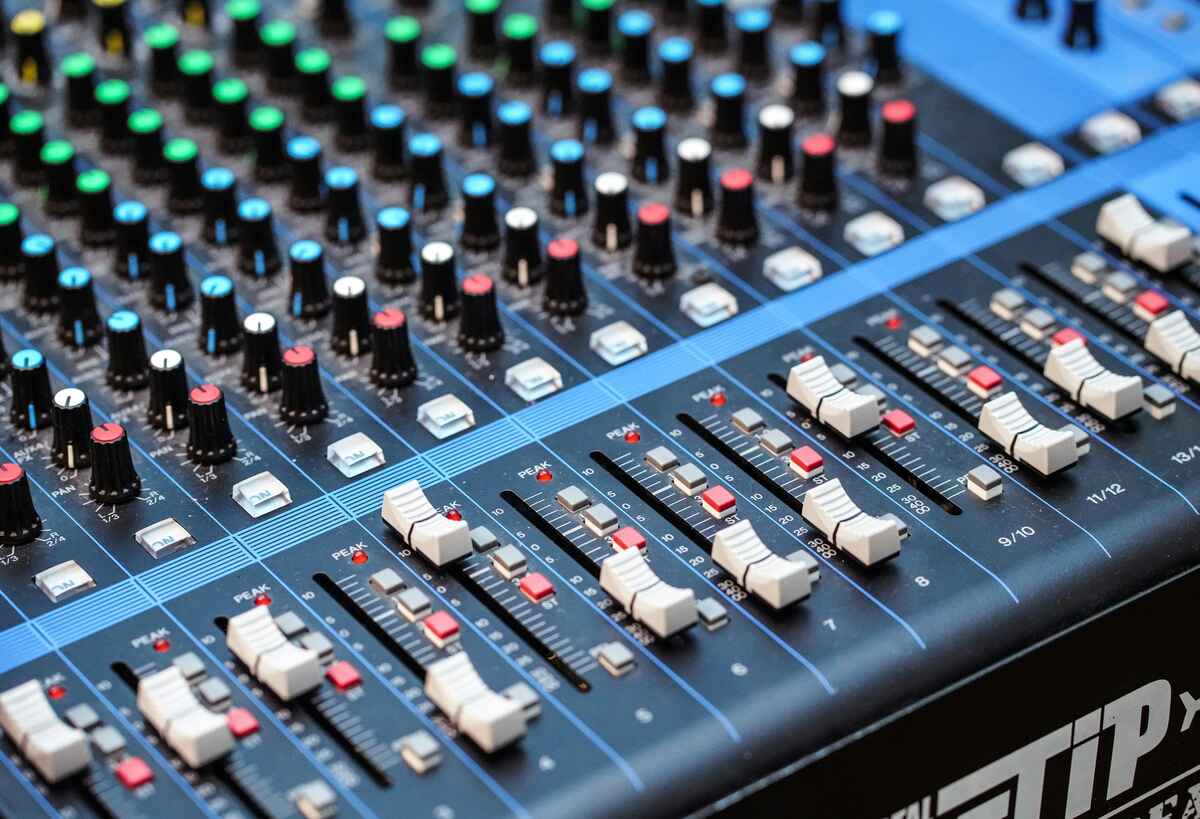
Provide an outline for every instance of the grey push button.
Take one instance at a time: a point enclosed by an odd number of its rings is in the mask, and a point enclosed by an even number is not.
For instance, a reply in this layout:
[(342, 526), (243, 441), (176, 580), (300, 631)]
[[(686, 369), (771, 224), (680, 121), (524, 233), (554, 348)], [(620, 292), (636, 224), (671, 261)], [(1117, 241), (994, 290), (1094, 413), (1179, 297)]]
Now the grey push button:
[(192, 681), (198, 679), (206, 674), (206, 670), (203, 661), (193, 652), (186, 652), (173, 659), (172, 663), (183, 675), (187, 680)]
[(208, 678), (195, 687), (200, 699), (210, 708), (219, 709), (230, 702), (231, 690), (222, 680), (215, 678)]
[(748, 408), (743, 408), (734, 413), (731, 420), (734, 426), (747, 435), (753, 435), (763, 428), (765, 423), (761, 415), (752, 409)]
[(381, 448), (373, 440), (363, 433), (355, 433), (329, 445), (327, 449), (327, 460), (345, 476), (353, 478), (385, 464), (385, 457)]
[(569, 512), (576, 513), (585, 508), (591, 503), (590, 499), (584, 491), (575, 485), (571, 485), (559, 491), (556, 496), (558, 503)]
[(789, 436), (781, 430), (774, 428), (764, 430), (759, 439), (761, 446), (774, 456), (780, 456), (789, 453), (793, 447), (793, 443)]
[(1096, 284), (1108, 269), (1107, 261), (1098, 253), (1090, 251), (1076, 255), (1072, 261), (1071, 272), (1074, 277), (1087, 284)]
[(904, 240), (904, 230), (898, 222), (880, 211), (871, 211), (853, 219), (844, 226), (843, 239), (866, 257), (874, 256), (900, 245)]
[(594, 655), (598, 663), (614, 677), (619, 677), (631, 672), (635, 664), (634, 654), (624, 644), (617, 642), (610, 642), (598, 646)]
[(929, 186), (924, 197), (924, 202), (927, 207), (945, 221), (955, 221), (978, 211), (986, 205), (986, 198), (980, 187), (960, 176), (950, 176)]
[(649, 348), (645, 336), (626, 321), (617, 321), (595, 331), (591, 334), (589, 343), (592, 350), (611, 366), (617, 366), (645, 354)]
[(525, 573), (527, 569), (527, 560), (523, 553), (514, 545), (508, 544), (496, 550), (491, 557), (494, 568), (506, 579), (510, 580)]
[(285, 485), (269, 472), (265, 471), (235, 484), (232, 489), (232, 499), (253, 518), (258, 518), (291, 504), (290, 492)]
[(52, 601), (56, 603), (95, 587), (95, 582), (88, 572), (73, 560), (69, 560), (36, 574), (34, 578), (35, 585)]
[(121, 752), (126, 747), (126, 740), (119, 730), (111, 726), (105, 725), (90, 732), (89, 736), (92, 743), (100, 754), (108, 756)]
[(980, 465), (967, 472), (967, 485), (971, 493), (983, 500), (991, 500), (1000, 496), (1003, 488), (1001, 477), (997, 471), (986, 465)]
[(324, 661), (332, 657), (334, 649), (332, 642), (323, 634), (316, 632), (311, 632), (303, 635), (300, 639), (300, 643), (302, 647), (316, 653), (321, 660)]
[(499, 542), (495, 534), (489, 529), (483, 526), (479, 526), (470, 530), (470, 536), (473, 548), (475, 552), (480, 553), (485, 552), (497, 546)]
[(1039, 308), (1035, 308), (1026, 312), (1022, 317), (1019, 325), (1022, 332), (1036, 340), (1042, 340), (1052, 331), (1056, 324), (1055, 319), (1046, 311)]
[(65, 720), (72, 726), (80, 730), (87, 731), (98, 725), (101, 720), (92, 706), (86, 703), (82, 703), (67, 710), (65, 714)]
[(505, 372), (505, 384), (524, 400), (532, 402), (561, 390), (563, 385), (562, 376), (553, 366), (540, 357), (534, 357), (511, 367)]
[(287, 611), (275, 617), (275, 622), (277, 626), (286, 638), (290, 640), (307, 631), (307, 627), (301, 618), (292, 611)]
[(917, 356), (926, 357), (940, 349), (943, 344), (943, 338), (940, 332), (928, 325), (921, 325), (910, 330), (908, 341), (908, 346)]
[(469, 406), (453, 394), (447, 394), (420, 405), (417, 414), (417, 421), (437, 439), (441, 440), (475, 426), (475, 417)]
[(1175, 394), (1160, 384), (1151, 384), (1145, 388), (1143, 395), (1147, 411), (1155, 420), (1161, 420), (1168, 417), (1175, 412), (1176, 405)]
[(665, 472), (674, 468), (679, 464), (678, 459), (673, 452), (664, 446), (657, 446), (647, 452), (644, 457), (645, 462), (653, 468), (661, 472)]
[(595, 504), (583, 512), (583, 523), (598, 537), (605, 537), (618, 529), (618, 517), (609, 507), (603, 504)]
[(428, 597), (419, 589), (409, 588), (395, 596), (393, 600), (398, 610), (405, 618), (414, 623), (425, 617), (431, 611), (431, 603)]
[(401, 756), (413, 771), (419, 774), (423, 774), (437, 766), (441, 760), (440, 746), (431, 734), (424, 730), (419, 730), (403, 737), (400, 742)]
[(706, 475), (694, 464), (689, 463), (678, 467), (672, 472), (672, 481), (680, 491), (689, 496), (694, 496), (704, 491), (707, 485)]
[(369, 584), (378, 594), (389, 596), (403, 590), (407, 585), (403, 578), (393, 569), (387, 568), (370, 575)]
[(173, 518), (167, 518), (137, 531), (134, 536), (135, 540), (152, 558), (157, 559), (172, 553), (195, 543), (195, 539)]
[(1103, 294), (1112, 301), (1119, 304), (1125, 304), (1138, 289), (1138, 281), (1131, 275), (1123, 271), (1115, 271), (1107, 276), (1102, 287)]
[(994, 314), (1007, 321), (1014, 321), (1027, 305), (1025, 297), (1017, 291), (1010, 288), (1005, 288), (995, 292), (990, 301), (990, 309)]
[(296, 808), (305, 819), (327, 819), (336, 815), (338, 810), (336, 793), (327, 783), (319, 779), (315, 779), (298, 787), (293, 793), (293, 798)]
[(724, 606), (712, 597), (700, 599), (695, 606), (700, 621), (708, 631), (714, 631), (729, 623), (728, 612)]
[(967, 352), (957, 346), (952, 345), (940, 351), (937, 355), (936, 362), (938, 369), (953, 378), (960, 377), (972, 363), (972, 358)]
[(737, 314), (739, 309), (736, 297), (718, 284), (709, 282), (684, 293), (679, 300), (680, 311), (698, 326), (704, 328), (712, 326)]

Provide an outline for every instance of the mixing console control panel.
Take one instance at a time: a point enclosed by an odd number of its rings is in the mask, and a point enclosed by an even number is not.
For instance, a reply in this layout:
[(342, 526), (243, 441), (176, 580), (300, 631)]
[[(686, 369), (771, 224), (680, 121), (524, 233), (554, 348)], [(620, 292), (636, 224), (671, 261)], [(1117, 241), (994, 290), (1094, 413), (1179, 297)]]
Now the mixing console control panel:
[[(1188, 0), (444, 0), (6, 0), (0, 47), (0, 801), (3, 817), (641, 817), (715, 814), (878, 819), (1195, 816), (1167, 798), (1199, 755), (1195, 669), (1172, 673), (1136, 659), (1195, 608), (1200, 520), (1200, 7)], [(1126, 605), (1158, 605), (1184, 589), (1189, 612), (1134, 620)]]

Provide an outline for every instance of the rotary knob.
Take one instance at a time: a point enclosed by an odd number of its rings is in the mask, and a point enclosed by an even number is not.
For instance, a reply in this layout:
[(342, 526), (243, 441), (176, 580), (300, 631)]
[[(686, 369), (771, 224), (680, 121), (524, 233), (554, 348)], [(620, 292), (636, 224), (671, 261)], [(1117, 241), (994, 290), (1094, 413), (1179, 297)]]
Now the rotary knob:
[(915, 105), (907, 99), (893, 99), (886, 102), (882, 107), (883, 132), (878, 160), (879, 171), (886, 175), (904, 178), (911, 178), (916, 174), (918, 163), (918, 154), (916, 140), (916, 130), (917, 110)]
[(482, 274), (474, 274), (466, 277), (462, 283), (462, 306), (458, 337), (458, 341), (461, 347), (470, 352), (488, 352), (500, 349), (504, 341), (504, 331), (500, 321), (494, 283), (490, 277)]
[(106, 373), (106, 379), (110, 386), (122, 390), (133, 390), (146, 386), (148, 361), (142, 323), (138, 314), (128, 310), (121, 310), (110, 315), (106, 323), (106, 340), (109, 358)]
[(92, 415), (87, 395), (78, 388), (71, 387), (59, 390), (54, 396), (51, 410), (53, 433), (51, 452), (54, 462), (62, 468), (73, 470), (88, 467), (91, 463), (90, 433), (93, 427)]
[(195, 463), (205, 465), (219, 464), (229, 461), (237, 451), (237, 444), (230, 425), (223, 392), (215, 385), (207, 383), (198, 386), (190, 391), (188, 399), (189, 436), (187, 444), (188, 457)]
[(498, 168), (502, 174), (513, 177), (522, 177), (531, 173), (536, 166), (532, 142), (531, 129), (532, 109), (525, 103), (517, 100), (503, 102), (497, 110), (497, 119), (499, 123), (499, 145)]
[(491, 176), (481, 173), (473, 173), (464, 178), (462, 184), (463, 206), (463, 220), (460, 241), (465, 248), (476, 251), (484, 251), (494, 249), (500, 242), (500, 234), (497, 222), (494, 202), (495, 182)]
[(290, 270), (291, 277), (289, 311), (297, 318), (314, 318), (326, 315), (332, 306), (326, 279), (323, 249), (320, 244), (312, 240), (300, 240), (293, 243), (289, 250)]
[(225, 355), (239, 349), (242, 343), (233, 281), (226, 276), (217, 274), (206, 277), (201, 283), (200, 288), (201, 299), (200, 308), (201, 324), (199, 338), (200, 349), (209, 355)]
[(511, 209), (504, 215), (505, 226), (504, 257), (502, 267), (502, 274), (506, 280), (511, 281), (522, 287), (528, 287), (542, 278), (543, 267), (539, 236), (539, 220), (536, 212), (529, 207), (519, 206)]
[(97, 310), (91, 273), (81, 267), (71, 267), (62, 271), (58, 278), (59, 298), (58, 337), (64, 344), (80, 349), (94, 345), (102, 336), (102, 324)]
[(637, 229), (632, 270), (640, 278), (654, 280), (666, 279), (674, 275), (677, 268), (671, 232), (671, 212), (664, 204), (651, 202), (643, 205), (637, 210)]
[(141, 480), (134, 466), (129, 442), (125, 429), (117, 423), (109, 422), (93, 428), (90, 435), (92, 466), (88, 492), (92, 499), (101, 504), (122, 504), (136, 497), (141, 492)]
[(632, 239), (628, 200), (628, 181), (624, 175), (614, 172), (605, 172), (596, 177), (594, 184), (596, 199), (595, 219), (592, 232), (593, 243), (611, 253), (628, 246)]
[(11, 423), (16, 427), (27, 430), (42, 430), (51, 421), (51, 394), (48, 369), (44, 358), (39, 351), (31, 349), (21, 349), (12, 356), (10, 378), (12, 394), (12, 402), (9, 415)]
[(587, 296), (582, 275), (579, 244), (574, 240), (569, 238), (562, 237), (552, 240), (547, 247), (548, 267), (543, 299), (543, 308), (552, 315), (564, 317), (581, 315), (587, 305)]
[(554, 142), (550, 147), (550, 155), (552, 168), (552, 184), (550, 198), (551, 209), (556, 215), (566, 218), (576, 218), (583, 215), (588, 211), (589, 205), (585, 181), (584, 160), (584, 146), (577, 140), (564, 139)]
[(202, 185), (204, 192), (204, 221), (203, 234), (206, 241), (216, 245), (226, 245), (235, 240), (239, 232), (239, 228), (236, 178), (232, 171), (223, 167), (214, 167), (206, 170), (202, 176)]
[(332, 349), (340, 354), (356, 357), (370, 350), (371, 343), (369, 309), (366, 285), (362, 278), (354, 276), (342, 276), (333, 283), (333, 326), (330, 342)]
[(242, 201), (237, 208), (239, 228), (238, 266), (241, 271), (258, 279), (268, 278), (276, 273), (281, 267), (281, 260), (274, 229), (272, 207), (266, 200), (258, 197), (251, 197)]
[(420, 251), (421, 280), (421, 292), (420, 297), (422, 313), (428, 318), (437, 321), (443, 321), (458, 314), (458, 306), (457, 264), (453, 248), (445, 242), (435, 241), (426, 244)]
[(251, 392), (266, 394), (279, 388), (281, 383), (282, 359), (277, 323), (273, 316), (264, 312), (257, 312), (247, 316), (243, 323), (243, 358), (241, 381), (244, 387)]
[(821, 133), (814, 133), (805, 138), (802, 144), (802, 163), (799, 193), (799, 206), (805, 210), (823, 212), (832, 211), (838, 204), (838, 188), (836, 172), (836, 144), (829, 135)]
[(176, 312), (190, 305), (195, 295), (188, 276), (184, 252), (183, 241), (179, 234), (169, 231), (161, 231), (151, 236), (149, 241), (150, 263), (152, 274), (150, 300), (154, 306), (172, 312)]
[(721, 197), (716, 234), (720, 241), (733, 246), (749, 246), (757, 242), (759, 231), (755, 207), (754, 177), (748, 170), (741, 168), (733, 168), (722, 173), (720, 181)]
[(164, 349), (154, 352), (149, 361), (149, 396), (147, 408), (147, 420), (155, 428), (169, 432), (186, 427), (188, 423), (188, 384), (184, 359), (178, 351), (171, 349)]
[(392, 388), (404, 386), (413, 382), (417, 374), (417, 367), (412, 355), (407, 320), (404, 312), (396, 308), (388, 308), (376, 313), (372, 318), (371, 327), (373, 352), (369, 375), (371, 382), (379, 386)]
[(12, 462), (0, 463), (0, 545), (17, 546), (28, 543), (38, 536), (42, 529), (42, 521), (34, 505), (27, 477), (23, 468)]
[(376, 263), (376, 277), (380, 282), (388, 284), (408, 284), (415, 280), (415, 274), (412, 257), (413, 253), (411, 233), (411, 217), (408, 211), (398, 206), (389, 206), (380, 210), (376, 218), (376, 224), (378, 240), (378, 253)]
[(364, 220), (359, 189), (359, 181), (357, 173), (351, 168), (344, 166), (334, 166), (326, 172), (325, 180), (327, 193), (325, 235), (328, 240), (343, 245), (356, 243), (366, 236), (366, 224)]
[(441, 140), (433, 134), (421, 133), (413, 136), (409, 142), (409, 153), (411, 170), (410, 203), (413, 210), (420, 212), (435, 212), (445, 207), (449, 200), (449, 196), (442, 164), (443, 150)]
[(302, 135), (291, 138), (287, 143), (286, 150), (291, 171), (291, 179), (287, 203), (292, 210), (304, 213), (320, 210), (324, 200), (323, 181), (323, 157), (321, 143), (311, 136)]
[(289, 348), (282, 353), (282, 386), (280, 414), (285, 422), (295, 425), (307, 425), (322, 422), (328, 416), (328, 406), (324, 393), (316, 353), (312, 348), (300, 344)]
[(681, 140), (677, 148), (679, 172), (675, 195), (675, 205), (680, 211), (693, 217), (698, 218), (709, 212), (713, 205), (712, 178), (711, 166), (712, 146), (703, 139), (692, 137)]
[(56, 244), (53, 238), (46, 234), (38, 233), (27, 236), (21, 243), (20, 266), (23, 271), (24, 289), (22, 302), (25, 308), (31, 312), (40, 314), (52, 312), (57, 306), (59, 297), (57, 283), (59, 264)]

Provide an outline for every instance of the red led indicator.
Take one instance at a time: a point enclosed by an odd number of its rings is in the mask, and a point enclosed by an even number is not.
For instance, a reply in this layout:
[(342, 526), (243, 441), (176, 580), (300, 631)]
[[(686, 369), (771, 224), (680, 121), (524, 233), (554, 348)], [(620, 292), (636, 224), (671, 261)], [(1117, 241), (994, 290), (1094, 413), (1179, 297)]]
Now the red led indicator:
[(640, 442), (641, 438), (640, 433), (636, 430), (630, 430), (625, 433), (624, 438), (625, 441), (630, 444), (635, 444)]
[(462, 514), (456, 509), (452, 508), (445, 512), (445, 517), (453, 521), (462, 521)]
[(54, 684), (47, 689), (47, 694), (50, 699), (57, 700), (61, 699), (66, 695), (67, 691), (66, 687), (60, 684)]
[(164, 653), (170, 650), (171, 645), (169, 640), (164, 638), (160, 638), (153, 643), (153, 649), (159, 653)]
[(359, 565), (367, 563), (369, 559), (368, 553), (364, 550), (358, 550), (351, 556), (352, 563)]
[(553, 476), (552, 472), (548, 469), (542, 468), (536, 474), (536, 480), (540, 482), (548, 482), (552, 480)]
[(254, 602), (255, 606), (266, 606), (270, 605), (272, 601), (269, 595), (262, 593), (255, 597)]
[(723, 392), (717, 392), (712, 395), (709, 400), (712, 405), (716, 407), (723, 407), (727, 402), (727, 395)]
[(900, 329), (903, 325), (903, 320), (899, 315), (894, 315), (887, 318), (885, 322), (886, 328), (893, 331)]

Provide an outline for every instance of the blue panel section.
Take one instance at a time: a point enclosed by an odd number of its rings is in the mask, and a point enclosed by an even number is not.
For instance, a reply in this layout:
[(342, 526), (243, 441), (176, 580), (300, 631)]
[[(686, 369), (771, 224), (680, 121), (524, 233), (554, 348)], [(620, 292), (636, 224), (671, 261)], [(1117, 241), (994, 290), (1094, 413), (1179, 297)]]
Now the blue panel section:
[(253, 562), (251, 555), (232, 538), (227, 537), (205, 546), (139, 575), (137, 579), (156, 600), (165, 602), (213, 580), (230, 574)]
[(30, 623), (22, 623), (0, 632), (0, 674), (50, 652), (51, 648)]
[(628, 400), (645, 394), (665, 384), (702, 369), (708, 362), (701, 359), (692, 348), (675, 345), (654, 352), (602, 376), (600, 380), (617, 394)]
[(459, 474), (527, 443), (531, 440), (511, 419), (503, 418), (480, 428), (475, 432), (452, 440), (435, 448), (427, 453), (427, 458), (436, 469), (451, 476)]
[(325, 496), (289, 510), (239, 534), (238, 539), (260, 559), (278, 553), (335, 528), (346, 521), (346, 515), (333, 501)]
[(593, 380), (557, 394), (515, 414), (516, 420), (535, 438), (541, 438), (568, 426), (593, 416), (616, 405), (617, 401), (610, 393)]
[(33, 621), (53, 645), (61, 647), (94, 634), (112, 625), (149, 609), (153, 606), (153, 601), (131, 578), (94, 592), (72, 604), (40, 616)]
[(1165, 165), (1153, 172), (1137, 179), (1128, 186), (1147, 206), (1160, 210), (1188, 225), (1194, 230), (1200, 230), (1200, 208), (1180, 197), (1181, 192), (1186, 192), (1200, 202), (1200, 156), (1193, 155)]

